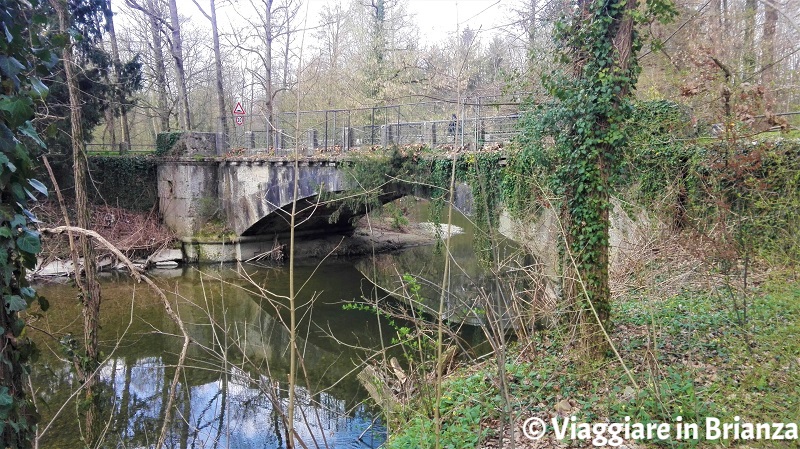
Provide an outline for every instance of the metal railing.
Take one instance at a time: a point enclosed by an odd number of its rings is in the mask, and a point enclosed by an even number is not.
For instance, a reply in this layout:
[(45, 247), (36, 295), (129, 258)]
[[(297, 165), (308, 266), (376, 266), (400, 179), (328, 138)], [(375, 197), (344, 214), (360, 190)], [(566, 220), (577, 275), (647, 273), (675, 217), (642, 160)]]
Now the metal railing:
[[(386, 147), (396, 145), (425, 145), (433, 147), (462, 146), (468, 148), (476, 148), (510, 141), (517, 132), (516, 126), (522, 94), (514, 95), (477, 97), (461, 102), (434, 99), (430, 101), (364, 108), (321, 110), (279, 113), (275, 115), (274, 126), (270, 126), (266, 117), (255, 114), (242, 115), (242, 126), (233, 125), (227, 136), (218, 135), (218, 142), (225, 142), (217, 150), (217, 154), (233, 151), (287, 155), (297, 147), (307, 154), (317, 151), (345, 151), (361, 147)], [(120, 151), (121, 143), (113, 148), (109, 143), (86, 143), (87, 152), (97, 155), (146, 154), (155, 152), (155, 145), (129, 145), (127, 151)]]
[(228, 144), (231, 149), (258, 152), (270, 152), (280, 155), (298, 147), (308, 154), (314, 151), (347, 151), (353, 148), (419, 144), (437, 147), (458, 145), (470, 148), (479, 148), (485, 145), (507, 142), (515, 135), (521, 95), (513, 96), (488, 96), (471, 99), (461, 103), (453, 101), (441, 100), (365, 108), (305, 111), (281, 113), (275, 115), (275, 125), (270, 132), (266, 118), (253, 115), (245, 116), (245, 126), (238, 127), (228, 135)]

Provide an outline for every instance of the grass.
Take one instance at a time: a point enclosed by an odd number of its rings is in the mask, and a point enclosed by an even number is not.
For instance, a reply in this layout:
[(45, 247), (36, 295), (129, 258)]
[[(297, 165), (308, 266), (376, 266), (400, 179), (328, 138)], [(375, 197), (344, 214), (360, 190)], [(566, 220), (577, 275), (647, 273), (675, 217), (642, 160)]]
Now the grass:
[[(666, 422), (674, 424), (679, 415), (684, 423), (698, 422), (702, 438), (706, 417), (717, 417), (723, 422), (733, 422), (738, 415), (742, 422), (797, 422), (800, 412), (800, 281), (788, 275), (769, 280), (751, 293), (747, 321), (743, 323), (730, 302), (713, 289), (687, 289), (659, 299), (624, 294), (614, 305), (612, 337), (641, 388), (638, 392), (626, 377), (620, 364), (612, 359), (589, 370), (575, 365), (560, 342), (564, 340), (558, 330), (544, 331), (537, 335), (534, 347), (521, 352), (519, 347), (514, 348), (507, 369), (515, 422), (519, 424), (528, 417), (537, 416), (547, 421), (558, 414), (576, 416), (579, 422), (621, 422), (629, 415), (632, 422)], [(488, 363), (482, 366), (463, 368), (446, 381), (441, 404), (444, 418), (442, 447), (484, 447), (498, 444), (498, 430), (502, 421), (502, 400), (497, 385), (495, 364)], [(408, 410), (427, 410), (431, 408), (410, 406), (399, 420), (406, 423), (394, 431), (387, 448), (433, 447), (433, 423), (431, 417)], [(735, 441), (670, 441), (638, 441), (640, 446), (677, 447), (737, 446)], [(744, 441), (749, 447), (775, 447), (776, 441)], [(534, 447), (524, 437), (516, 447)]]

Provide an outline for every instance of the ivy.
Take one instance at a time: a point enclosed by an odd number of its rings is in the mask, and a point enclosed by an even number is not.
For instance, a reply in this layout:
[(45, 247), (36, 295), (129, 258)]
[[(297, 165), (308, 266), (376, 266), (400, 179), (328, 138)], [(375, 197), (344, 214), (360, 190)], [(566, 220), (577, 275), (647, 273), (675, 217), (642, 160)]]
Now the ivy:
[(158, 157), (163, 157), (169, 155), (171, 151), (180, 138), (183, 133), (181, 132), (163, 132), (157, 134), (156, 141), (156, 149), (154, 155)]
[[(517, 140), (518, 152), (510, 162), (509, 171), (503, 182), (503, 192), (513, 213), (520, 214), (529, 213), (534, 206), (556, 207), (560, 212), (566, 235), (562, 247), (572, 257), (564, 259), (565, 282), (574, 283), (574, 273), (582, 280), (589, 301), (602, 321), (608, 320), (610, 313), (610, 294), (608, 284), (608, 253), (610, 194), (615, 182), (621, 176), (626, 146), (630, 138), (626, 126), (634, 110), (628, 95), (634, 90), (640, 69), (635, 55), (642, 45), (634, 24), (656, 19), (669, 20), (675, 9), (669, 1), (650, 0), (644, 13), (637, 10), (635, 1), (621, 0), (593, 0), (580, 4), (570, 20), (560, 20), (555, 27), (555, 39), (560, 49), (555, 61), (558, 69), (543, 78), (543, 83), (553, 99), (549, 103), (530, 107), (523, 116), (521, 133)], [(587, 310), (580, 304), (584, 295), (575, 288), (564, 288), (570, 302), (578, 305), (577, 310)], [(544, 193), (558, 199), (557, 204), (550, 204)]]
[(28, 205), (37, 198), (37, 194), (47, 194), (43, 184), (32, 179), (32, 156), (43, 144), (32, 125), (34, 102), (42, 100), (48, 93), (48, 89), (40, 80), (48, 74), (54, 56), (46, 39), (47, 33), (39, 32), (40, 23), (34, 23), (31, 18), (39, 12), (40, 5), (37, 1), (1, 0), (0, 25), (4, 31), (4, 38), (0, 40), (0, 134), (0, 285), (2, 300), (0, 307), (0, 447), (22, 448), (31, 446), (38, 418), (34, 405), (25, 395), (24, 381), (29, 371), (28, 363), (37, 349), (24, 333), (25, 323), (20, 314), (36, 300), (42, 309), (47, 309), (47, 303), (38, 297), (25, 278), (26, 270), (36, 268), (36, 254), (41, 250), (40, 236), (35, 227), (35, 218)]
[[(157, 161), (155, 157), (148, 155), (127, 155), (123, 156), (91, 156), (88, 160), (92, 171), (103, 174), (102, 180), (98, 185), (98, 189), (103, 199), (114, 202), (114, 205), (127, 209), (141, 211), (149, 211), (157, 202), (158, 195), (157, 188)], [(102, 198), (94, 198), (95, 202)]]

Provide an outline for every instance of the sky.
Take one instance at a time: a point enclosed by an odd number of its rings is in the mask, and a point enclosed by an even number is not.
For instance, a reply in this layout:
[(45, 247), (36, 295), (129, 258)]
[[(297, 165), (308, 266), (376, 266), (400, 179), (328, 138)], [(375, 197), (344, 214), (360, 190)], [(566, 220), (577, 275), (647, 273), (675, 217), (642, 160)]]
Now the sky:
[[(453, 33), (468, 26), (474, 30), (480, 29), (487, 30), (503, 23), (506, 8), (516, 0), (405, 0), (408, 12), (413, 15), (420, 31), (421, 42), (426, 43), (438, 42), (443, 40)], [(328, 3), (333, 3), (333, 0), (304, 0), (307, 4), (309, 26), (316, 22), (322, 6)], [(179, 14), (190, 17), (194, 20), (204, 20), (191, 0), (177, 0)], [(235, 27), (238, 21), (243, 20), (234, 12), (219, 8), (218, 16), (220, 16), (221, 28), (229, 28), (223, 22)], [(199, 4), (204, 6), (208, 5), (208, 0), (198, 0)], [(306, 9), (305, 3), (301, 8), (301, 15)], [(343, 5), (347, 4), (350, 0), (340, 0)], [(218, 4), (223, 3), (218, 0)]]

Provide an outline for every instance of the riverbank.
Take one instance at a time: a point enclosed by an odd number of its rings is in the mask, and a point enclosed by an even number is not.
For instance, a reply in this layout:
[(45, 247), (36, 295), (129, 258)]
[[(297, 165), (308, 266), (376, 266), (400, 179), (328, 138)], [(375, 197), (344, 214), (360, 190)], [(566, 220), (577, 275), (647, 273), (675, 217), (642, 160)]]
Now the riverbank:
[[(247, 262), (269, 261), (275, 263), (283, 263), (288, 253), (288, 236), (227, 239), (221, 236), (208, 236), (180, 241), (163, 225), (154, 211), (143, 213), (103, 205), (92, 210), (92, 228), (121, 251), (141, 269), (156, 268), (172, 268), (188, 262), (215, 262), (225, 258)], [(406, 218), (399, 225), (394, 218), (377, 215), (360, 219), (351, 235), (333, 234), (312, 238), (297, 237), (295, 244), (296, 259), (321, 259), (327, 257), (347, 257), (383, 253), (411, 247), (434, 244), (437, 237), (436, 226), (431, 223), (409, 223)], [(70, 276), (74, 270), (69, 250), (69, 241), (66, 235), (48, 237), (43, 240), (43, 254), (33, 276), (39, 278)], [(43, 203), (36, 212), (41, 222), (40, 228), (51, 228), (64, 225), (65, 221), (55, 203)], [(126, 270), (105, 247), (96, 246), (98, 265), (101, 271)], [(241, 248), (235, 246), (255, 242), (258, 249), (243, 257)], [(454, 227), (453, 234), (463, 231)], [(447, 231), (441, 230), (439, 236), (445, 235)]]
[[(576, 437), (556, 438), (552, 424), (575, 417), (575, 423), (621, 423), (666, 424), (670, 430), (668, 438), (624, 438), (619, 447), (793, 447), (800, 441), (796, 437), (792, 442), (748, 439), (708, 439), (705, 432), (715, 417), (723, 423), (798, 423), (800, 408), (800, 283), (796, 269), (751, 268), (747, 274), (740, 270), (724, 277), (715, 262), (703, 256), (703, 245), (683, 234), (660, 241), (625, 269), (616, 273), (610, 339), (621, 357), (610, 354), (603, 362), (589, 366), (576, 355), (569, 328), (556, 327), (541, 330), (509, 346), (505, 356), (505, 382), (500, 381), (496, 356), (481, 363), (472, 362), (447, 376), (439, 404), (442, 420), (440, 447), (510, 447), (509, 423), (514, 423), (514, 448), (592, 447), (592, 430)], [(390, 414), (391, 436), (386, 448), (435, 447), (432, 386)], [(550, 426), (543, 439), (534, 440), (525, 436), (522, 426), (530, 418), (538, 418)], [(698, 423), (698, 436), (676, 440), (675, 434), (679, 421), (683, 425)]]

